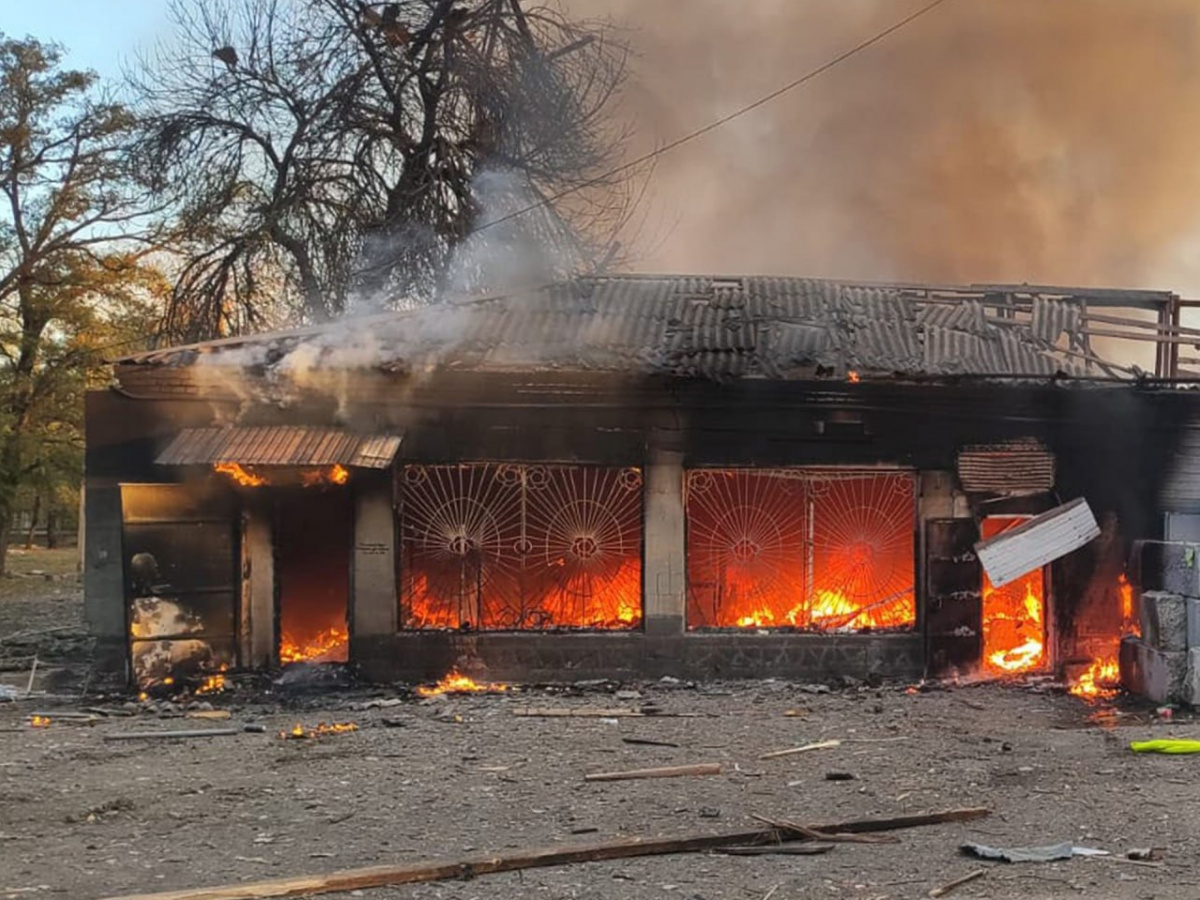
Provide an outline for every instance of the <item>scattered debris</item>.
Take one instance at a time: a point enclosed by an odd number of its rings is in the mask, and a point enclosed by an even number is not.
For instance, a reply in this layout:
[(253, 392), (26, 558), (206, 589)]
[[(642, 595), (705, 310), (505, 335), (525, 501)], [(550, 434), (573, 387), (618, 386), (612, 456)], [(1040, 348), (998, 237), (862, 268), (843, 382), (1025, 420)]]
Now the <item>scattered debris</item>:
[(1138, 753), (1187, 754), (1200, 753), (1200, 740), (1186, 739), (1155, 739), (1144, 741), (1135, 741), (1130, 743), (1130, 748), (1133, 752)]
[(246, 725), (241, 727), (183, 730), (165, 730), (105, 735), (103, 741), (148, 740), (181, 738), (202, 738), (239, 735), (245, 733), (261, 733), (265, 729), (260, 725)]
[(853, 773), (838, 771), (825, 772), (824, 779), (827, 781), (851, 781), (856, 779), (856, 777)]
[(671, 718), (700, 718), (702, 713), (686, 713), (666, 712), (655, 706), (646, 705), (637, 709), (625, 707), (621, 708), (573, 707), (515, 707), (512, 711), (513, 715), (519, 717), (553, 717), (608, 718), (629, 718), (648, 717)]
[(0, 701), (9, 702), (15, 702), (18, 697), (18, 690), (10, 685), (0, 684)]
[(859, 843), (863, 844), (894, 843), (899, 840), (892, 835), (866, 835), (829, 833), (807, 826), (798, 824), (785, 819), (773, 819), (755, 814), (752, 818), (769, 825), (782, 832), (794, 833), (812, 840), (834, 843)]
[(797, 843), (795, 844), (784, 844), (749, 846), (735, 846), (724, 848), (720, 848), (717, 852), (728, 855), (743, 856), (782, 855), (819, 855), (827, 853), (834, 849), (834, 845), (829, 843)]
[(186, 718), (192, 719), (215, 720), (219, 720), (230, 719), (232, 714), (229, 710), (192, 710), (185, 713)]
[(834, 739), (821, 742), (811, 743), (802, 746), (773, 751), (763, 754), (758, 758), (761, 760), (771, 759), (784, 757), (815, 750), (836, 748), (841, 745), (842, 741)]
[(985, 876), (987, 873), (987, 869), (977, 869), (961, 877), (929, 891), (928, 896), (932, 898), (939, 898), (947, 895), (957, 888), (970, 882)]
[(584, 775), (584, 780), (590, 782), (662, 778), (689, 776), (704, 776), (721, 774), (722, 768), (720, 763), (707, 763), (614, 772), (595, 773)]
[(984, 859), (998, 860), (1006, 862), (1045, 862), (1068, 859), (1074, 856), (1108, 856), (1107, 851), (1073, 845), (1068, 842), (1050, 846), (1017, 848), (997, 848), (971, 843), (962, 844), (960, 849), (964, 854)]
[(1133, 848), (1126, 853), (1125, 858), (1132, 861), (1154, 861), (1161, 859), (1162, 853), (1156, 848)]
[(50, 727), (52, 720), (49, 716), (37, 714), (33, 714), (29, 719), (31, 726), (35, 728), (39, 728)]
[(672, 748), (677, 748), (681, 745), (672, 742), (643, 738), (634, 738), (629, 737), (621, 739), (624, 744), (636, 745), (657, 746)]
[[(507, 855), (485, 854), (462, 859), (399, 865), (381, 865), (317, 875), (303, 875), (254, 883), (249, 882), (210, 888), (110, 897), (106, 900), (244, 900), (249, 897), (311, 895), (345, 892), (377, 887), (447, 880), (535, 868), (606, 860), (709, 851), (728, 847), (767, 844), (775, 845), (797, 839), (794, 833), (770, 828), (766, 830), (670, 838), (626, 838), (598, 844), (519, 850)], [(966, 808), (921, 815), (881, 819), (866, 819), (806, 827), (825, 833), (866, 833), (973, 820), (991, 814), (986, 808)]]

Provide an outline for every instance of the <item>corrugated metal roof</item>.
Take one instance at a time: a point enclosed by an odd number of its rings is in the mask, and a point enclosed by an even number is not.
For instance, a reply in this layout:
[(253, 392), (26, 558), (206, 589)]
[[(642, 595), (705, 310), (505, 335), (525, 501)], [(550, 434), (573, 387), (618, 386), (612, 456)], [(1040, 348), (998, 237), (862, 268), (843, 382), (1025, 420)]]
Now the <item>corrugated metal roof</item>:
[(998, 588), (1085, 545), (1100, 534), (1100, 529), (1089, 506), (1084, 498), (1079, 498), (1032, 519), (1016, 528), (975, 544), (976, 552), (991, 582)]
[(156, 459), (159, 465), (212, 465), (220, 463), (267, 466), (318, 466), (339, 465), (363, 468), (388, 468), (399, 449), (401, 437), (392, 435), (362, 436), (334, 429), (285, 426), (273, 427), (219, 427), (183, 429)]
[(860, 284), (800, 278), (762, 277), (725, 278), (644, 275), (583, 278), (535, 289), (466, 302), (441, 304), (323, 327), (152, 352), (121, 361), (126, 364), (189, 365), (198, 361), (271, 367), (299, 345), (310, 345), (307, 364), (334, 368), (391, 367), (438, 365), (495, 370), (596, 370), (723, 378), (759, 377), (772, 378), (807, 377), (819, 366), (837, 372), (853, 369), (880, 374), (1047, 375), (1082, 372), (1080, 361), (1055, 345), (1078, 320), (1078, 300), (1038, 299), (1029, 315), (1001, 318), (988, 312), (981, 296), (946, 294), (949, 289)]
[(1031, 438), (994, 445), (977, 445), (966, 447), (959, 453), (957, 464), (959, 478), (965, 491), (970, 492), (1004, 494), (1027, 493), (1052, 490), (1055, 477), (1055, 456), (1039, 441)]

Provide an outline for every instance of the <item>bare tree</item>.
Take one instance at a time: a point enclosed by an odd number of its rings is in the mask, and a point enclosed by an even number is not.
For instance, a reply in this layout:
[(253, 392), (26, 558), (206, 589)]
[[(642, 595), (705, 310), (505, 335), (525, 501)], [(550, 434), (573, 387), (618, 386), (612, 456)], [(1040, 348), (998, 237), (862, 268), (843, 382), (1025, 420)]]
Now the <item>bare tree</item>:
[(126, 151), (135, 120), (124, 107), (94, 96), (94, 74), (61, 69), (60, 49), (32, 40), (11, 40), (0, 34), (0, 247), (0, 569), (1, 573), (18, 489), (27, 477), (47, 467), (65, 448), (78, 450), (82, 401), (90, 366), (98, 362), (123, 306), (135, 306), (150, 294), (153, 275), (143, 264), (150, 199), (131, 188)]
[(496, 269), (480, 262), (537, 254), (539, 266), (562, 276), (603, 259), (629, 205), (623, 179), (606, 176), (623, 151), (626, 134), (609, 117), (610, 102), (625, 77), (625, 52), (603, 25), (570, 22), (548, 7), (525, 8), (522, 0), (411, 0), (376, 5), (347, 0), (204, 0), (173, 5), (176, 33), (133, 78), (146, 123), (143, 169), (178, 205), (186, 246), (171, 322), (175, 336), (199, 337), (267, 323), (273, 300), (313, 321), (342, 313), (351, 296), (382, 305), (426, 300), (445, 287), (493, 287)]

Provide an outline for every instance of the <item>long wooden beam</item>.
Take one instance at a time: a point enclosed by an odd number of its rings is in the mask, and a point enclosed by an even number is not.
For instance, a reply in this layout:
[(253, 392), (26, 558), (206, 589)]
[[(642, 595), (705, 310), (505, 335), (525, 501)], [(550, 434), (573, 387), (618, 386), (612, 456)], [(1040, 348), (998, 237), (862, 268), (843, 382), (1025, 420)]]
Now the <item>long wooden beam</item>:
[[(769, 828), (749, 831), (667, 838), (628, 838), (599, 843), (515, 851), (506, 855), (480, 855), (459, 859), (396, 865), (385, 865), (234, 885), (110, 897), (105, 900), (256, 900), (260, 898), (299, 897), (387, 886), (463, 878), (534, 868), (597, 861), (703, 851), (727, 847), (786, 842), (807, 839), (793, 831)], [(824, 834), (881, 832), (928, 825), (974, 820), (991, 814), (987, 808), (963, 808), (931, 813), (890, 818), (864, 819), (805, 827)]]

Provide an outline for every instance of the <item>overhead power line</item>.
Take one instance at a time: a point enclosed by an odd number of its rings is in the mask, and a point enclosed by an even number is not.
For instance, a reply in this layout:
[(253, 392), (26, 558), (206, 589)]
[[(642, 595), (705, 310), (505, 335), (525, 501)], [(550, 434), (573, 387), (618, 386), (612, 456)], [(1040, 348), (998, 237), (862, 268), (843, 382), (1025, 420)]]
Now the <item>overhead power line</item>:
[(890, 36), (943, 4), (946, 0), (933, 1), (890, 26), (805, 74), (744, 106), (674, 140), (591, 179), (561, 190), (526, 206), (477, 226), (469, 233), (474, 234), (540, 209), (581, 190), (604, 182), (616, 175), (644, 164), (705, 135), (773, 101), (783, 95), (805, 84)]

